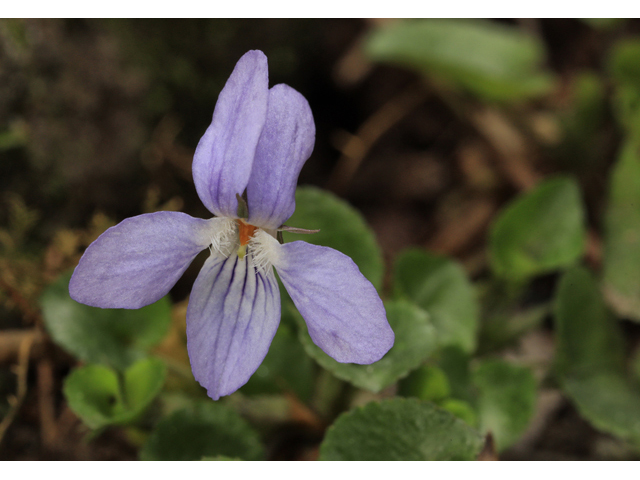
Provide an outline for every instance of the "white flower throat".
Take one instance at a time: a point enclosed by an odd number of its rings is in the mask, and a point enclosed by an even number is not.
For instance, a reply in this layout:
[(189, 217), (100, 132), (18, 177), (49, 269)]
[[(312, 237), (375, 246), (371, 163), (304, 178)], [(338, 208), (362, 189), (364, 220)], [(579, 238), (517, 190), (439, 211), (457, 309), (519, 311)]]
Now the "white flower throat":
[(250, 256), (256, 268), (263, 272), (268, 273), (272, 266), (276, 265), (280, 257), (279, 249), (280, 245), (275, 237), (276, 231), (272, 232), (247, 223), (242, 219), (235, 219), (223, 217), (218, 217), (210, 220), (211, 224), (210, 237), (210, 250), (212, 255), (219, 255), (227, 258), (235, 253), (241, 259)]

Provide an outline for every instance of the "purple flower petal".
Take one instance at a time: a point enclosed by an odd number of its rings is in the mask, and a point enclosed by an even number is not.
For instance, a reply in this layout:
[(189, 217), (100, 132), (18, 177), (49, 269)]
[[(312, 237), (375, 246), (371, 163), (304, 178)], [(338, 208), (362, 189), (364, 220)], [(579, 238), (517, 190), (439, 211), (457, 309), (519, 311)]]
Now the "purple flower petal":
[(237, 63), (225, 86), (220, 94), (214, 110), (212, 122), (197, 146), (192, 166), (193, 177), (198, 195), (206, 207), (215, 215), (236, 218), (237, 204), (236, 194), (242, 194), (247, 186), (258, 141), (265, 122), (268, 97), (268, 69), (266, 56), (260, 51), (254, 50), (246, 53)]
[(212, 256), (206, 261), (193, 287), (187, 311), (187, 345), (194, 377), (206, 389), (209, 396), (215, 400), (222, 396), (231, 394), (246, 383), (262, 362), (275, 335), (280, 319), (280, 299), (278, 285), (272, 270), (267, 274), (257, 273), (250, 255), (240, 260), (236, 254), (227, 258)]
[(293, 214), (295, 207), (295, 188), (301, 168), (312, 152), (315, 140), (315, 125), (309, 104), (301, 94), (287, 85), (281, 84), (273, 87), (269, 92), (269, 99), (266, 122), (257, 147), (255, 160), (247, 188), (249, 211), (249, 224), (271, 229), (279, 227)]
[(167, 294), (198, 253), (208, 246), (212, 221), (193, 218), (183, 213), (175, 212), (158, 212), (129, 218), (106, 231), (87, 248), (72, 276), (69, 287), (70, 296), (78, 302), (96, 307), (134, 309), (153, 303)]
[(293, 301), (306, 322), (312, 340), (326, 353), (339, 362), (346, 363), (369, 364), (379, 360), (394, 344), (394, 334), (386, 318), (386, 312), (375, 288), (360, 272), (355, 263), (347, 256), (331, 248), (318, 246), (299, 241), (281, 245), (280, 258), (276, 265), (277, 272)]

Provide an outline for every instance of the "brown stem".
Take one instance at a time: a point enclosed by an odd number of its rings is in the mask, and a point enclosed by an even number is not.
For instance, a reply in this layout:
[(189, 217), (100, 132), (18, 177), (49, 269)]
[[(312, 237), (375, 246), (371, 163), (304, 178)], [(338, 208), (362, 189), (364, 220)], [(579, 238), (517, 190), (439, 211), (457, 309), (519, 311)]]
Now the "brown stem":
[(427, 249), (441, 254), (450, 255), (454, 255), (461, 252), (478, 235), (484, 230), (490, 221), (496, 210), (496, 206), (494, 201), (488, 198), (481, 198), (469, 206), (461, 215), (456, 217), (438, 229), (437, 233), (427, 244)]
[(47, 337), (47, 336), (37, 328), (25, 330), (0, 330), (0, 365), (3, 365), (14, 362), (19, 356), (21, 346), (26, 339), (30, 339), (33, 343), (30, 349), (31, 358), (41, 356)]
[(48, 449), (52, 449), (56, 446), (57, 432), (54, 398), (54, 388), (55, 390), (53, 371), (53, 362), (48, 358), (44, 358), (38, 362), (37, 369), (37, 376), (41, 440), (44, 447)]
[(17, 391), (15, 396), (9, 398), (10, 408), (6, 415), (0, 423), (0, 443), (1, 443), (7, 430), (15, 418), (23, 402), (27, 392), (27, 378), (29, 363), (30, 352), (34, 342), (35, 335), (28, 335), (23, 338), (19, 346), (18, 359), (18, 363), (15, 370), (17, 377)]
[(362, 124), (355, 135), (350, 136), (340, 149), (342, 154), (333, 172), (327, 188), (339, 194), (343, 194), (364, 159), (374, 144), (390, 129), (421, 103), (428, 96), (423, 84), (416, 84), (392, 98)]

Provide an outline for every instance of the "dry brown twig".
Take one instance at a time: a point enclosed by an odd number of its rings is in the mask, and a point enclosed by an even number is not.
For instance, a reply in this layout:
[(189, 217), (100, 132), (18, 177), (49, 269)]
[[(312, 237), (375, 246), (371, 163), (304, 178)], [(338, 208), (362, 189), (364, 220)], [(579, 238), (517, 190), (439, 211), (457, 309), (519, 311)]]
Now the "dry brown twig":
[(428, 250), (447, 255), (455, 255), (464, 249), (469, 243), (474, 238), (486, 228), (496, 209), (495, 202), (491, 199), (486, 197), (482, 197), (470, 205), (461, 215), (457, 216), (450, 222), (443, 225), (431, 239), (426, 246)]
[(323, 431), (326, 427), (326, 423), (319, 417), (320, 416), (298, 398), (296, 394), (290, 391), (285, 391), (284, 396), (288, 399), (290, 411), (289, 410), (290, 416), (293, 421), (304, 424), (317, 431)]
[(25, 330), (21, 329), (5, 330), (0, 331), (0, 365), (12, 363), (18, 359), (21, 346), (26, 338), (31, 338), (33, 343), (30, 350), (30, 358), (38, 357), (42, 353), (47, 337), (41, 330), (34, 328)]
[(486, 435), (484, 445), (482, 450), (479, 454), (476, 460), (479, 461), (498, 461), (499, 457), (496, 448), (495, 441), (491, 432)]
[(353, 85), (362, 81), (374, 69), (374, 63), (369, 59), (365, 53), (364, 48), (366, 32), (390, 23), (396, 22), (398, 19), (371, 18), (363, 20), (366, 26), (366, 31), (360, 34), (357, 38), (343, 54), (336, 64), (333, 71), (333, 78), (337, 85), (344, 87)]
[(408, 88), (387, 102), (361, 125), (355, 135), (350, 135), (340, 148), (342, 154), (337, 163), (328, 184), (327, 188), (339, 194), (343, 194), (348, 186), (357, 170), (375, 143), (389, 130), (426, 99), (427, 92), (421, 83)]
[(54, 365), (50, 358), (45, 357), (38, 362), (37, 367), (37, 379), (40, 427), (40, 431), (42, 443), (45, 447), (51, 449), (55, 447), (57, 436), (57, 423), (55, 411), (54, 394), (55, 385), (54, 378)]
[(27, 393), (27, 378), (29, 363), (30, 352), (36, 336), (32, 334), (24, 337), (20, 344), (18, 358), (18, 362), (15, 367), (14, 371), (17, 376), (17, 391), (15, 396), (9, 397), (10, 408), (6, 415), (0, 423), (0, 443), (1, 443), (7, 430), (13, 421), (21, 406)]
[(494, 108), (484, 107), (471, 113), (468, 118), (474, 127), (483, 137), (497, 154), (495, 158), (498, 163), (498, 167), (510, 183), (514, 185), (518, 190), (525, 191), (530, 189), (541, 180), (542, 176), (533, 167), (531, 159), (531, 147), (523, 136), (503, 114)]

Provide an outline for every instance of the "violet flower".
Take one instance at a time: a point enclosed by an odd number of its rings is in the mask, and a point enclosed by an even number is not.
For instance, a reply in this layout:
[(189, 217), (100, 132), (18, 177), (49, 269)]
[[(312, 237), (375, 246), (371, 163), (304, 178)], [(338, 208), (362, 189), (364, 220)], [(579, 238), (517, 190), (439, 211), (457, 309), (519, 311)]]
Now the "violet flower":
[[(187, 312), (187, 346), (194, 376), (214, 400), (233, 392), (246, 383), (264, 359), (277, 329), (281, 314), (279, 289), (273, 266), (305, 321), (313, 342), (338, 362), (369, 364), (380, 359), (393, 345), (394, 335), (387, 321), (383, 305), (373, 285), (363, 276), (350, 258), (335, 250), (298, 241), (280, 245), (276, 233), (295, 210), (294, 195), (299, 172), (312, 151), (315, 139), (315, 126), (308, 102), (301, 94), (283, 83), (268, 89), (267, 57), (260, 51), (249, 51), (239, 60), (218, 99), (211, 124), (197, 146), (192, 167), (197, 194), (214, 217), (208, 220), (194, 218), (180, 212), (159, 212), (128, 218), (105, 232), (87, 248), (71, 279), (69, 287), (71, 298), (94, 307), (135, 309), (153, 303), (168, 293), (198, 253), (208, 247), (211, 252), (193, 286)], [(247, 203), (239, 196), (246, 192)]]

